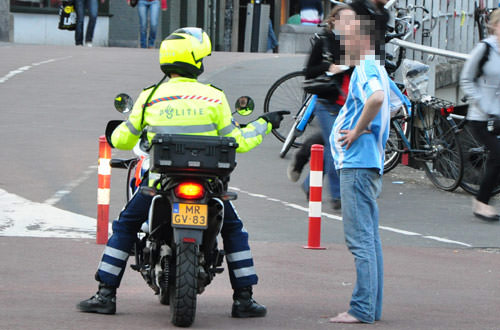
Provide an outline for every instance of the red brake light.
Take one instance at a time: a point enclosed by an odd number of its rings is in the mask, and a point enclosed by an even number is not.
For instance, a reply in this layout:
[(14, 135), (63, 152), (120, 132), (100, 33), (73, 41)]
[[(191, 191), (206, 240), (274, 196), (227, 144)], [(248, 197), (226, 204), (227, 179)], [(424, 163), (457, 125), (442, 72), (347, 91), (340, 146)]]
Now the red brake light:
[(203, 198), (204, 194), (204, 187), (200, 183), (194, 182), (181, 182), (175, 189), (175, 194), (178, 198), (189, 199), (199, 199)]
[(450, 114), (454, 112), (454, 106), (449, 106), (451, 107), (444, 108), (444, 107), (440, 109), (440, 111), (441, 115), (446, 116), (448, 114)]

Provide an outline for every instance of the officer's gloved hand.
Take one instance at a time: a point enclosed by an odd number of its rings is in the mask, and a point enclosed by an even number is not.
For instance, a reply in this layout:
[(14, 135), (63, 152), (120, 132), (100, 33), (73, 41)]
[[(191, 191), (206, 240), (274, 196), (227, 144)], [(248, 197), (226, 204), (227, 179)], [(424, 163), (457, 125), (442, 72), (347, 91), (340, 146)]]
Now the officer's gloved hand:
[(276, 111), (274, 112), (270, 112), (263, 115), (259, 117), (265, 120), (271, 124), (274, 130), (280, 127), (280, 124), (283, 119), (283, 116), (286, 115), (290, 114), (290, 111)]
[(111, 138), (113, 131), (124, 121), (120, 120), (112, 120), (108, 122), (105, 131), (105, 136), (108, 143), (113, 149), (114, 147), (111, 141)]

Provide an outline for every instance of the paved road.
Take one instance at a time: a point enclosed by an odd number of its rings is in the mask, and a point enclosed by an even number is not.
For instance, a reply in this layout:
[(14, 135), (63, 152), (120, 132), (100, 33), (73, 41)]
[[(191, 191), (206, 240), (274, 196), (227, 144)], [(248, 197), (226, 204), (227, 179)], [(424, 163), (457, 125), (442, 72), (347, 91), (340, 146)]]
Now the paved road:
[[(136, 97), (141, 89), (161, 79), (156, 51), (138, 49), (53, 47), (1, 44), (0, 49), (0, 96), (3, 119), (0, 123), (3, 152), (0, 161), (0, 205), (0, 261), (0, 329), (74, 329), (99, 327), (127, 329), (169, 327), (167, 313), (136, 274), (128, 270), (119, 295), (119, 316), (109, 317), (81, 314), (74, 311), (75, 302), (92, 294), (95, 286), (92, 276), (103, 246), (94, 245), (92, 222), (96, 212), (96, 174), (97, 140), (108, 120), (122, 118), (112, 108), (113, 96), (122, 91)], [(471, 218), (471, 197), (460, 190), (454, 193), (442, 192), (433, 187), (422, 172), (400, 167), (384, 177), (384, 189), (379, 201), (386, 266), (385, 317), (374, 327), (388, 329), (498, 329), (500, 253), (499, 224), (486, 224)], [(307, 238), (307, 203), (297, 184), (288, 181), (285, 173), (287, 161), (278, 158), (279, 143), (270, 135), (258, 149), (238, 156), (238, 165), (230, 184), (240, 195), (236, 204), (249, 232), (261, 282), (256, 289), (257, 298), (270, 307), (269, 317), (261, 320), (233, 320), (229, 317), (230, 295), (226, 275), (219, 276), (200, 298), (195, 327), (214, 329), (345, 328), (327, 323), (327, 318), (346, 309), (354, 278), (352, 260), (343, 243), (341, 216), (325, 203), (321, 241), (328, 249), (324, 251), (302, 250)], [(258, 108), (262, 106), (266, 90), (281, 74), (301, 68), (305, 57), (289, 55), (216, 53), (205, 61), (206, 71), (202, 78), (225, 90), (230, 100), (248, 94), (254, 97)], [(111, 217), (116, 216), (123, 205), (123, 173), (113, 170), (112, 184)], [(8, 232), (16, 223), (21, 230)], [(114, 152), (115, 156), (128, 156), (126, 152)], [(47, 237), (78, 237), (65, 239)]]

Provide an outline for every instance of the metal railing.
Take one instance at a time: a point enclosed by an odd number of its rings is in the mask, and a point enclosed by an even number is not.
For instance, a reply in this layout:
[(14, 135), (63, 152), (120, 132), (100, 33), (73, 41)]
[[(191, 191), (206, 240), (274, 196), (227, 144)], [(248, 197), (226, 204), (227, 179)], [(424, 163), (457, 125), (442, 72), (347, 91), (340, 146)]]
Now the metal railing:
[(419, 51), (430, 54), (453, 58), (466, 61), (470, 56), (469, 54), (465, 54), (453, 51), (436, 48), (419, 44), (398, 39), (393, 39), (389, 42), (396, 45), (401, 47), (414, 50)]

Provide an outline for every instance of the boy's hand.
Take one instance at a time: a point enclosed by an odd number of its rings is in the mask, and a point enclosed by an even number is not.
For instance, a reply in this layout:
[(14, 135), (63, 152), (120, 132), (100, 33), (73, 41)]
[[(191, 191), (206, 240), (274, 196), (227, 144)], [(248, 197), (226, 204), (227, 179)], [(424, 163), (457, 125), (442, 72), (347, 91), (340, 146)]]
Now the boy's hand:
[(346, 146), (346, 150), (348, 150), (352, 144), (353, 143), (358, 139), (360, 135), (365, 134), (371, 133), (371, 131), (369, 130), (364, 130), (360, 132), (359, 132), (355, 129), (353, 130), (340, 130), (340, 134), (346, 134), (344, 135), (337, 140), (342, 143), (341, 144), (342, 147)]

